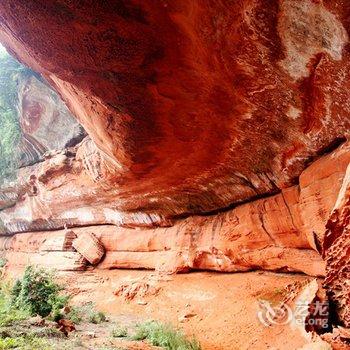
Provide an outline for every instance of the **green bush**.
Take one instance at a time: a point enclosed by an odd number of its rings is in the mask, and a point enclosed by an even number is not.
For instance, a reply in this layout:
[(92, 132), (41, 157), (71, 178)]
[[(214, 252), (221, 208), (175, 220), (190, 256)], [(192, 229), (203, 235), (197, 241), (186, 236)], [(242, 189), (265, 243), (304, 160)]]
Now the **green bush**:
[(39, 338), (31, 337), (18, 337), (14, 338), (0, 338), (0, 350), (16, 349), (27, 350), (51, 350), (52, 348), (47, 340)]
[(83, 318), (83, 312), (81, 309), (81, 308), (76, 307), (72, 307), (69, 313), (67, 314), (67, 318), (73, 322), (74, 324), (78, 324), (82, 322)]
[(0, 289), (0, 327), (11, 326), (27, 318), (30, 316), (27, 310), (19, 310), (14, 307), (11, 302), (10, 288), (11, 287), (7, 284), (2, 283)]
[(92, 302), (90, 302), (78, 307), (74, 306), (72, 307), (70, 311), (67, 315), (67, 318), (71, 320), (73, 323), (78, 324), (82, 322), (87, 322), (97, 324), (107, 321), (107, 319), (104, 313), (100, 311), (96, 311), (95, 306)]
[(136, 330), (136, 334), (131, 338), (138, 341), (142, 340), (147, 339), (152, 345), (161, 347), (167, 350), (201, 350), (201, 347), (199, 343), (196, 339), (188, 340), (185, 336), (180, 330), (174, 329), (171, 325), (167, 324), (163, 324), (154, 321), (150, 321), (142, 324), (137, 325)]
[(13, 287), (11, 292), (12, 298), (12, 305), (16, 308), (22, 310), (28, 310), (30, 315), (39, 315), (43, 317), (46, 317), (51, 314), (54, 319), (60, 318), (60, 310), (67, 304), (68, 298), (67, 296), (61, 296), (59, 292), (63, 289), (58, 284), (54, 282), (52, 273), (48, 272), (43, 269), (37, 269), (31, 266), (26, 268), (23, 278), (17, 281)]
[(121, 338), (126, 337), (128, 336), (128, 332), (126, 327), (121, 326), (113, 329), (111, 333), (112, 337), (117, 338)]
[(106, 317), (104, 313), (100, 311), (98, 312), (92, 311), (88, 316), (88, 321), (95, 324), (99, 324), (106, 321)]

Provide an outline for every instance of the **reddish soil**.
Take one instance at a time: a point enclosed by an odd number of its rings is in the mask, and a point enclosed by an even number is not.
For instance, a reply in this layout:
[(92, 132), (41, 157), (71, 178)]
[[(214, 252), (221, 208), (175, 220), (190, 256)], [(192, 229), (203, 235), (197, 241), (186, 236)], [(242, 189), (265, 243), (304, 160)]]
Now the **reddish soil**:
[[(260, 272), (236, 273), (232, 274), (201, 272), (169, 276), (157, 277), (153, 272), (133, 270), (114, 270), (110, 271), (99, 271), (98, 275), (93, 272), (74, 273), (64, 276), (66, 287), (74, 296), (72, 302), (78, 304), (89, 301), (95, 302), (98, 309), (106, 312), (114, 321), (123, 320), (130, 323), (150, 319), (155, 319), (171, 323), (183, 329), (189, 335), (195, 335), (201, 343), (204, 350), (237, 350), (254, 349), (295, 350), (307, 343), (298, 329), (293, 329), (288, 325), (284, 326), (274, 325), (268, 328), (260, 323), (257, 316), (259, 299), (274, 299), (283, 298), (283, 288), (290, 283), (307, 280), (311, 277), (295, 274), (280, 274)], [(122, 284), (126, 285), (136, 281), (141, 281), (140, 297), (136, 294), (131, 300), (113, 294)], [(159, 288), (158, 292), (154, 295), (154, 289), (150, 288), (151, 293), (147, 296), (147, 291), (144, 287), (147, 280), (150, 285)], [(185, 317), (185, 321), (180, 320)]]

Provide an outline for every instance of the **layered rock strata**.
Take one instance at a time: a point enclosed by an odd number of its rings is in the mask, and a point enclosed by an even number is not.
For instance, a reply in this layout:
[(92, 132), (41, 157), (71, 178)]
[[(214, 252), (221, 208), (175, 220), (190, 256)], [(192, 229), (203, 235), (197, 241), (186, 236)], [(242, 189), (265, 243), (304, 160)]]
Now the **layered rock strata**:
[[(323, 243), (325, 225), (334, 206), (341, 188), (350, 159), (350, 144), (346, 143), (336, 150), (313, 163), (300, 175), (300, 184), (284, 190), (278, 194), (240, 205), (228, 211), (207, 216), (192, 216), (185, 219), (177, 219), (170, 227), (146, 228), (130, 228), (111, 225), (97, 225), (106, 220), (97, 221), (98, 215), (99, 203), (96, 197), (93, 210), (77, 209), (77, 221), (73, 225), (89, 227), (75, 227), (73, 230), (76, 235), (94, 233), (106, 250), (106, 255), (97, 267), (102, 269), (119, 268), (146, 268), (169, 272), (175, 272), (199, 269), (222, 271), (244, 271), (254, 269), (262, 269), (280, 271), (299, 271), (318, 276), (324, 275), (324, 264), (318, 251)], [(81, 177), (81, 173), (73, 183), (74, 173), (62, 172), (45, 172), (53, 177), (45, 176), (45, 183), (39, 184), (41, 189), (39, 198), (27, 194), (13, 207), (2, 210), (0, 214), (7, 227), (14, 227), (5, 219), (19, 217), (14, 211), (30, 212), (32, 219), (37, 214), (39, 225), (46, 222), (42, 220), (44, 211), (35, 212), (33, 203), (43, 199), (44, 190), (50, 198), (62, 198), (62, 208), (65, 203), (63, 194), (68, 192), (72, 183), (76, 184)], [(47, 246), (46, 241), (64, 235), (67, 230), (10, 234), (3, 231), (4, 248), (7, 258), (15, 265), (35, 254), (42, 256), (42, 246)], [(47, 200), (48, 205), (45, 212), (55, 213), (47, 221), (55, 219), (64, 222), (65, 212), (59, 212), (55, 203), (50, 207), (50, 201)], [(45, 161), (41, 166), (46, 169)], [(93, 224), (97, 226), (87, 226)]]
[[(149, 227), (156, 226), (171, 226), (180, 219), (176, 216), (170, 220), (160, 215), (152, 215), (141, 211), (133, 212), (122, 212), (118, 210), (122, 197), (114, 201), (118, 191), (114, 188), (101, 186), (98, 177), (103, 170), (97, 153), (89, 153), (92, 140), (85, 140), (79, 148), (72, 148), (53, 156), (35, 167), (23, 169), (21, 177), (22, 183), (14, 188), (2, 189), (2, 207), (8, 207), (0, 211), (1, 223), (0, 234), (8, 234), (29, 231), (40, 231), (60, 229), (66, 226), (83, 226), (105, 224), (113, 224), (119, 226), (140, 226)], [(277, 237), (281, 236), (282, 243), (289, 240), (302, 247), (317, 249), (317, 244), (321, 243), (324, 232), (324, 225), (335, 203), (349, 160), (349, 144), (346, 143), (337, 150), (313, 163), (300, 175), (300, 184), (283, 190), (279, 194), (238, 206), (236, 209), (226, 211), (232, 216), (229, 220), (233, 222), (232, 227), (237, 224), (259, 229), (257, 235), (268, 235), (264, 230)], [(92, 174), (95, 174), (96, 181), (91, 180)], [(208, 220), (214, 220), (214, 213)], [(227, 214), (216, 216), (225, 218)]]
[[(309, 0), (179, 1), (155, 0), (67, 1), (2, 0), (0, 4), (0, 40), (18, 58), (42, 74), (57, 91), (91, 137), (61, 152), (48, 154), (42, 163), (21, 169), (19, 182), (0, 190), (0, 233), (4, 242), (4, 255), (13, 266), (33, 263), (59, 265), (62, 270), (79, 270), (87, 268), (87, 261), (66, 245), (46, 244), (47, 239), (67, 240), (67, 227), (73, 227), (75, 235), (95, 234), (107, 252), (96, 268), (146, 268), (172, 272), (200, 269), (223, 271), (243, 271), (260, 268), (278, 271), (301, 271), (311, 275), (325, 275), (324, 266), (319, 253), (323, 252), (327, 267), (325, 285), (337, 309), (339, 320), (349, 326), (348, 245), (348, 199), (345, 174), (349, 161), (349, 143), (318, 159), (344, 142), (349, 135), (350, 119), (350, 69), (349, 30), (350, 3), (340, 0), (313, 1)], [(35, 130), (26, 142), (40, 155), (52, 137), (47, 137), (46, 116), (43, 122), (44, 143), (37, 139), (41, 129), (36, 129), (36, 116), (40, 108), (35, 103), (29, 110), (29, 128)]]

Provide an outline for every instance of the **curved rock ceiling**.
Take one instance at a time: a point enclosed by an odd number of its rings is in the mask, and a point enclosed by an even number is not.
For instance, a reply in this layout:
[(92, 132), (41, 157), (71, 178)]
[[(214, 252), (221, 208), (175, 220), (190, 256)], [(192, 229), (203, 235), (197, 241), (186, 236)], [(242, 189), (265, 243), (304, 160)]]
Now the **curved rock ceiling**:
[[(276, 192), (293, 184), (308, 163), (332, 144), (347, 135), (350, 124), (349, 57), (350, 3), (342, 0), (313, 1), (309, 0), (246, 0), (242, 1), (188, 0), (169, 1), (153, 0), (70, 1), (66, 0), (2, 0), (0, 4), (0, 41), (23, 62), (40, 72), (58, 91), (70, 109), (87, 131), (99, 150), (90, 144), (87, 154), (94, 154), (88, 167), (96, 176), (80, 176), (74, 180), (75, 188), (91, 188), (88, 195), (81, 189), (82, 201), (90, 204), (98, 192), (121, 211), (140, 211), (168, 216), (213, 211), (254, 197)], [(61, 198), (66, 202), (66, 192)]]

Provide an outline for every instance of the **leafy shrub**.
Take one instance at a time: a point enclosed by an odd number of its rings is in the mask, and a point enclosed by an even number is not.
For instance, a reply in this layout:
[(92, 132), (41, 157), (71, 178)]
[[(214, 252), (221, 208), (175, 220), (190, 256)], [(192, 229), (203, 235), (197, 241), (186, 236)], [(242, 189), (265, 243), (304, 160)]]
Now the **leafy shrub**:
[(96, 311), (94, 304), (90, 302), (82, 306), (77, 307), (73, 306), (70, 311), (67, 315), (67, 318), (71, 320), (73, 323), (78, 324), (82, 322), (88, 322), (92, 323), (97, 324), (107, 321), (107, 319), (104, 313), (99, 311)]
[(78, 324), (82, 322), (83, 318), (83, 312), (81, 309), (81, 308), (76, 307), (72, 307), (69, 313), (67, 314), (67, 318), (73, 322), (74, 324)]
[(125, 327), (119, 326), (121, 327), (117, 327), (113, 329), (111, 333), (112, 337), (117, 338), (121, 338), (126, 337), (128, 336), (128, 332), (126, 327)]
[(88, 321), (95, 324), (99, 324), (106, 321), (106, 317), (104, 313), (100, 311), (98, 312), (91, 312), (88, 316)]
[(67, 296), (62, 296), (59, 294), (62, 289), (58, 284), (54, 282), (52, 273), (48, 272), (43, 269), (36, 269), (30, 265), (26, 269), (22, 280), (18, 280), (12, 289), (12, 305), (18, 309), (23, 310), (28, 310), (30, 315), (38, 315), (45, 317), (51, 314), (54, 319), (59, 318), (60, 315), (59, 310), (67, 304), (68, 298)]
[(0, 327), (11, 326), (17, 323), (26, 319), (30, 316), (28, 312), (25, 310), (20, 310), (13, 308), (8, 308), (8, 309), (0, 311)]
[(27, 310), (18, 310), (11, 304), (10, 285), (2, 283), (0, 289), (0, 327), (4, 327), (13, 325), (29, 317), (30, 316)]
[(171, 325), (167, 324), (163, 324), (154, 321), (150, 321), (142, 324), (137, 325), (136, 330), (136, 334), (131, 338), (134, 340), (142, 340), (147, 339), (151, 344), (155, 346), (159, 346), (167, 350), (201, 350), (201, 347), (199, 343), (196, 339), (188, 340), (185, 336), (180, 330), (174, 329)]

